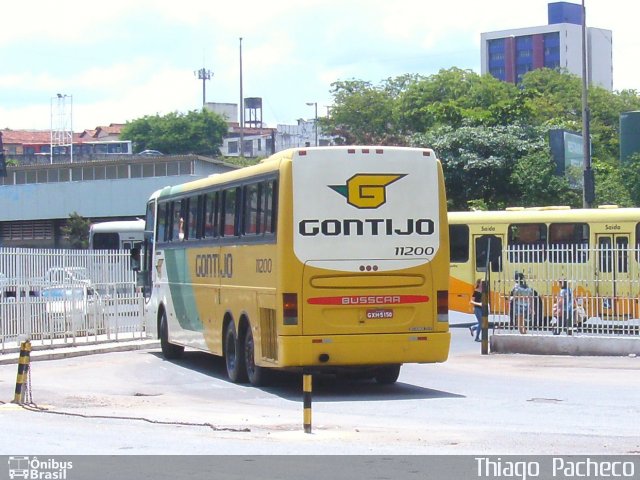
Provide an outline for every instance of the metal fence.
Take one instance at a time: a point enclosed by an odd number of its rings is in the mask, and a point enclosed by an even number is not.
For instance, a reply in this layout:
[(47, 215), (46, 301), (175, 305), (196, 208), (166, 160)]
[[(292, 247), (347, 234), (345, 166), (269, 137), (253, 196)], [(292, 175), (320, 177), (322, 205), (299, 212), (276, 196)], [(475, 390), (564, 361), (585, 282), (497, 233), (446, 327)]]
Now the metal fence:
[(144, 301), (142, 295), (136, 290), (135, 275), (129, 268), (129, 251), (73, 250), (0, 248), (0, 353), (15, 350), (19, 341), (30, 338), (34, 347), (50, 348), (62, 346), (125, 340), (146, 337), (143, 311)]
[[(527, 333), (585, 335), (609, 335), (640, 336), (640, 250), (623, 245), (604, 244), (597, 248), (590, 248), (584, 245), (567, 245), (551, 247), (541, 247), (531, 246), (505, 249), (497, 265), (499, 271), (492, 271), (489, 276), (490, 292), (490, 318), (496, 334), (518, 332), (518, 317), (520, 313)], [(572, 297), (570, 315), (565, 315), (557, 306), (561, 288), (561, 281), (566, 281)], [(527, 286), (531, 289), (529, 295), (515, 301), (512, 294), (517, 275), (522, 275)]]

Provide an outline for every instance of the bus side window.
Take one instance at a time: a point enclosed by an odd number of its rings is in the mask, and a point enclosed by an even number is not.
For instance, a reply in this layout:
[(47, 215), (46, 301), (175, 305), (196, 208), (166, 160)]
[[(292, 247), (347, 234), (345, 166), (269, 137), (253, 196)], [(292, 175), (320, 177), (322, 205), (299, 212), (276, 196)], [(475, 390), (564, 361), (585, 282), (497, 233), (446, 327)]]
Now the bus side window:
[(469, 259), (469, 227), (466, 225), (449, 225), (450, 249), (450, 254), (451, 258), (450, 261), (456, 263), (466, 263)]
[(206, 194), (204, 204), (204, 237), (209, 238), (218, 237), (217, 226), (218, 198), (218, 192), (210, 192)]
[(513, 263), (540, 263), (546, 261), (546, 252), (547, 228), (546, 224), (532, 224), (513, 224), (509, 225), (508, 236), (508, 243), (509, 261)]
[(258, 183), (246, 185), (244, 188), (243, 223), (243, 235), (256, 235), (260, 233), (260, 210), (259, 195), (260, 191)]
[(223, 199), (222, 212), (222, 236), (229, 237), (236, 235), (237, 231), (236, 227), (237, 223), (237, 201), (239, 188), (229, 188), (222, 192)]
[(553, 263), (584, 263), (588, 261), (589, 253), (588, 249), (589, 245), (589, 225), (585, 223), (552, 223), (549, 228), (549, 260)]
[(158, 208), (158, 220), (157, 235), (156, 242), (163, 242), (167, 240), (167, 234), (166, 236), (167, 231), (166, 226), (167, 228), (167, 211), (168, 203), (159, 203)]
[(187, 239), (193, 240), (197, 239), (197, 230), (198, 208), (198, 201), (197, 197), (192, 197), (187, 201), (188, 209), (188, 218), (187, 223), (188, 227), (188, 231), (184, 232)]
[(278, 184), (277, 180), (270, 180), (265, 182), (262, 194), (263, 213), (262, 228), (263, 233), (268, 234), (272, 234), (276, 232), (277, 212), (277, 188)]

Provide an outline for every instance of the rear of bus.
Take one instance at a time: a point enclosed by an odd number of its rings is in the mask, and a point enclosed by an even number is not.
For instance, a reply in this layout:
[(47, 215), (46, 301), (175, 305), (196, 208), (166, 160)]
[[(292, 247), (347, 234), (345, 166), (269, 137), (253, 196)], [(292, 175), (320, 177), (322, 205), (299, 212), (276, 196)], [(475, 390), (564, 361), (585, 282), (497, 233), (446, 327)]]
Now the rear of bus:
[(442, 362), (447, 359), (450, 341), (447, 298), (449, 266), (449, 248), (445, 190), (441, 166), (432, 150), (391, 147), (326, 147), (294, 151), (292, 161), (281, 166), (280, 225), (277, 256), (281, 259), (278, 283), (282, 297), (279, 360), (280, 366), (333, 367), (374, 367), (391, 373), (403, 363), (421, 363)]

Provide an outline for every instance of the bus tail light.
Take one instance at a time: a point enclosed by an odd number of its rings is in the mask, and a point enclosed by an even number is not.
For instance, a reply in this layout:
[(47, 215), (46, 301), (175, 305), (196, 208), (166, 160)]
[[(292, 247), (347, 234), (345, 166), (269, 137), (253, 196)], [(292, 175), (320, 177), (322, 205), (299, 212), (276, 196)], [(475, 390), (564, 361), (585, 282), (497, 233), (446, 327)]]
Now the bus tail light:
[(437, 306), (438, 322), (448, 322), (448, 290), (437, 290)]
[(298, 301), (296, 293), (283, 293), (283, 319), (284, 325), (298, 325)]

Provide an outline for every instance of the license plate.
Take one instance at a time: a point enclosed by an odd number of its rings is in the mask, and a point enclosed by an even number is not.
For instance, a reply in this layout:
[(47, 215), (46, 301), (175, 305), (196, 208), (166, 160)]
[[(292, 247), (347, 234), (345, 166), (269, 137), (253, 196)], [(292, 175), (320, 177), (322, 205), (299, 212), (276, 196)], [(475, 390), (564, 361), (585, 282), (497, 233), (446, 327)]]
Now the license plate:
[(389, 319), (393, 318), (393, 309), (370, 309), (366, 311), (366, 315), (367, 319)]

